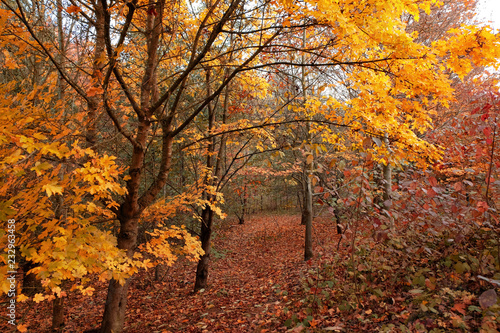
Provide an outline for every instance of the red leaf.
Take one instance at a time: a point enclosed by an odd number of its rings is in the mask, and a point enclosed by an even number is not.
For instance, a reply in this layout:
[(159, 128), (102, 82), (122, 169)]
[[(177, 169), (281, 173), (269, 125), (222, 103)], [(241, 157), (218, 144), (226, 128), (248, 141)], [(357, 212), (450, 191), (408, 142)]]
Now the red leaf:
[(481, 201), (477, 202), (477, 204), (476, 209), (481, 212), (483, 212), (487, 211), (489, 207), (487, 203), (483, 201)]
[(435, 177), (431, 177), (428, 179), (431, 186), (436, 187), (438, 185), (437, 180)]
[(493, 105), (489, 103), (488, 103), (483, 107), (482, 111), (487, 113), (492, 107)]
[(483, 132), (486, 137), (489, 137), (491, 133), (491, 128), (489, 127), (487, 127), (483, 129)]
[(484, 121), (490, 116), (488, 115), (490, 114), (486, 113), (481, 116), (481, 120)]

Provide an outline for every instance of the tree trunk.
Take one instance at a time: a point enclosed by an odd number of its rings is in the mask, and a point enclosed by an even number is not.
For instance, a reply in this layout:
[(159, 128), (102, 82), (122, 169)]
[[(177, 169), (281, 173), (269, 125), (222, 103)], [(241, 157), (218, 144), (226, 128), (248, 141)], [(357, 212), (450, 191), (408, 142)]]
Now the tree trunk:
[(312, 227), (313, 210), (312, 205), (312, 186), (310, 177), (306, 177), (306, 187), (304, 211), (305, 225), (305, 243), (304, 260), (307, 261), (313, 257)]
[[(394, 218), (390, 215), (389, 210), (391, 209), (392, 191), (392, 169), (388, 159), (386, 164), (383, 165), (383, 201), (384, 199), (383, 206), (386, 212), (386, 214), (389, 220), (390, 225), (389, 225), (392, 230), (394, 227)], [(385, 132), (384, 139), (384, 143), (390, 153), (390, 149), (388, 136)]]
[(303, 196), (301, 197), (299, 193), (299, 201), (301, 212), (301, 225), (306, 225), (307, 218), (307, 182), (304, 178), (303, 187)]
[[(384, 201), (391, 200), (392, 196), (392, 170), (388, 159), (387, 163), (383, 165), (383, 172), (384, 184), (383, 189), (384, 189), (383, 193), (383, 197)], [(384, 143), (389, 152), (390, 151), (388, 135), (385, 132), (384, 139)], [(384, 203), (384, 208), (385, 208), (387, 211), (389, 207), (385, 207), (386, 206)]]
[[(210, 246), (213, 218), (214, 212), (208, 204), (203, 209), (202, 214), (201, 235), (200, 233), (201, 246), (205, 253), (199, 260), (197, 268), (194, 292), (207, 287), (209, 262), (210, 260), (211, 244)], [(215, 142), (215, 138), (212, 138), (209, 142), (207, 148), (207, 157), (206, 164), (207, 170), (214, 170), (214, 176), (218, 176), (217, 165), (214, 165)], [(207, 104), (208, 114), (208, 134), (212, 133), (215, 125), (215, 110), (211, 103)], [(206, 70), (206, 90), (207, 98), (211, 95), (210, 82), (210, 70)], [(212, 194), (205, 192), (204, 195), (209, 202), (213, 203), (215, 198)], [(213, 178), (205, 177), (205, 185), (213, 185)], [(220, 162), (219, 157), (217, 162)]]
[(200, 240), (201, 240), (201, 246), (205, 253), (198, 262), (196, 274), (196, 279), (194, 289), (196, 291), (206, 288), (208, 279), (209, 271), (208, 273), (210, 259), (211, 249), (211, 237), (213, 218), (213, 212), (210, 207), (206, 206), (202, 213), (202, 220)]
[(65, 321), (64, 320), (64, 298), (62, 297), (57, 297), (53, 300), (52, 305), (53, 305), (52, 322), (52, 331), (55, 332), (61, 332), (64, 326)]
[[(63, 67), (65, 66), (66, 54), (65, 47), (62, 12), (62, 0), (56, 0), (57, 10), (57, 19), (58, 41), (59, 54), (58, 55), (58, 63)], [(64, 311), (64, 297), (56, 297), (52, 303), (53, 307), (52, 316), (52, 332), (61, 332), (65, 324)], [(65, 214), (64, 213), (64, 197), (61, 195), (57, 197), (55, 204), (57, 208), (56, 207), (55, 214), (57, 219), (63, 220), (62, 226), (64, 227)], [(64, 90), (64, 81), (61, 75), (59, 73), (57, 84), (57, 92), (59, 101), (63, 101), (65, 97)], [(64, 167), (63, 167), (59, 176), (62, 180), (64, 177)], [(65, 285), (64, 281), (62, 285), (63, 286)]]
[[(312, 227), (313, 211), (313, 206), (312, 202), (313, 198), (312, 193), (312, 179), (314, 167), (312, 159), (309, 164), (306, 158), (305, 164), (304, 175), (305, 185), (303, 218), (305, 225), (305, 243), (304, 260), (307, 261), (313, 257)], [(302, 75), (301, 80), (303, 99), (303, 106), (306, 107), (307, 93), (306, 74), (305, 67), (302, 67)], [(314, 151), (312, 145), (311, 127), (309, 122), (306, 122), (306, 141), (311, 149), (310, 153), (314, 155)], [(304, 28), (303, 33), (302, 47), (305, 47), (306, 43), (306, 31)], [(305, 55), (302, 53), (302, 63), (305, 63)]]
[(108, 292), (105, 306), (105, 310), (101, 330), (102, 333), (115, 333), (122, 332), (124, 324), (127, 299), (127, 296), (129, 281), (127, 280), (124, 285), (120, 285), (117, 280), (112, 279), (108, 287)]
[[(384, 191), (383, 192), (383, 196), (384, 202), (388, 200), (391, 200), (392, 196), (392, 170), (390, 164), (386, 164), (388, 165), (383, 165), (383, 174), (384, 182), (383, 187)], [(387, 211), (389, 208), (384, 203), (384, 207)]]
[[(112, 279), (109, 284), (107, 296), (101, 329), (101, 333), (118, 333), (123, 331), (125, 317), (125, 313), (127, 301), (127, 295), (130, 279), (127, 279), (123, 285), (120, 285), (119, 281)], [(118, 236), (118, 248), (126, 250), (128, 256), (132, 257), (137, 242), (138, 226), (138, 218), (131, 218), (120, 216), (120, 232)]]

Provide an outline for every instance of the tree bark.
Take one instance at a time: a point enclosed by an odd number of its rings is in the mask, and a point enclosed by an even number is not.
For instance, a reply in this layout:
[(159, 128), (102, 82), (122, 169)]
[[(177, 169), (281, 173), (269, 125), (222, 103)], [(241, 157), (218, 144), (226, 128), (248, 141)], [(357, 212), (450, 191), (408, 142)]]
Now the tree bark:
[(63, 328), (65, 323), (64, 316), (64, 298), (62, 297), (57, 297), (53, 300), (52, 305), (53, 305), (52, 322), (52, 331), (55, 332), (61, 332)]
[(207, 206), (203, 209), (202, 216), (201, 234), (200, 236), (201, 246), (205, 253), (198, 262), (196, 274), (196, 279), (194, 289), (196, 291), (206, 288), (208, 279), (209, 271), (209, 266), (211, 250), (211, 238), (213, 219), (213, 212), (211, 208)]
[[(123, 331), (127, 301), (127, 295), (130, 279), (127, 279), (123, 285), (120, 284), (118, 280), (112, 279), (109, 284), (107, 296), (101, 329), (101, 333), (118, 333)], [(120, 221), (120, 232), (118, 236), (118, 248), (126, 250), (128, 257), (132, 256), (137, 242), (138, 226), (138, 218), (129, 218), (121, 216)]]
[(306, 176), (306, 181), (305, 207), (304, 211), (305, 219), (305, 243), (304, 260), (307, 261), (313, 257), (313, 252), (312, 231), (312, 222), (313, 214), (312, 209), (313, 211), (312, 204), (312, 186), (310, 177)]
[[(200, 237), (202, 249), (204, 250), (204, 255), (199, 260), (197, 268), (194, 292), (207, 287), (207, 283), (211, 248), (211, 238), (213, 219), (214, 213), (210, 206), (206, 205), (203, 209), (202, 213), (201, 232)], [(213, 185), (215, 173), (217, 172), (214, 168), (214, 164), (215, 142), (215, 138), (212, 138), (209, 142), (207, 148), (207, 157), (206, 164), (207, 170), (215, 172), (214, 174), (205, 176), (205, 186)], [(211, 103), (208, 103), (207, 107), (208, 113), (208, 134), (210, 135), (214, 128), (215, 124), (215, 111)], [(207, 98), (211, 95), (210, 82), (210, 69), (206, 71), (206, 90)], [(214, 199), (213, 195), (205, 192), (204, 195), (207, 201), (212, 203)]]
[[(384, 184), (383, 189), (384, 189), (383, 193), (383, 197), (384, 201), (391, 200), (392, 196), (392, 169), (388, 159), (387, 164), (383, 164), (383, 172)], [(384, 143), (388, 150), (389, 152), (390, 150), (388, 136), (386, 133), (384, 136)], [(387, 207), (384, 203), (384, 207), (387, 211), (389, 207)]]

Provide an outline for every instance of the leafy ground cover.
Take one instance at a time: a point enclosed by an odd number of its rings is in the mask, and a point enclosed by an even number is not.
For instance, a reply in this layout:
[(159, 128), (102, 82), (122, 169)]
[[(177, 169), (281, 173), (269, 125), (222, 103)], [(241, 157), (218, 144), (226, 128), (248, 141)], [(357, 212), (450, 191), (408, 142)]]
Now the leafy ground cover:
[[(479, 255), (474, 251), (488, 248), (487, 241), (480, 232), (461, 241), (461, 246), (452, 246), (448, 243), (435, 241), (431, 248), (426, 242), (429, 238), (413, 239), (406, 227), (406, 233), (378, 233), (368, 227), (360, 227), (356, 234), (356, 242), (352, 242), (354, 231), (348, 231), (339, 243), (335, 222), (328, 218), (316, 219), (314, 232), (316, 257), (308, 262), (303, 261), (303, 228), (300, 224), (300, 217), (293, 215), (261, 215), (251, 217), (243, 226), (230, 221), (222, 223), (216, 233), (208, 288), (197, 293), (192, 293), (195, 264), (183, 260), (163, 271), (161, 281), (155, 283), (153, 271), (143, 272), (132, 279), (125, 332), (306, 332), (497, 332), (498, 310), (493, 283), (476, 278), (479, 269), (485, 276), (496, 261), (491, 254)], [(96, 282), (94, 296), (70, 296), (65, 301), (67, 309), (65, 332), (80, 332), (96, 327), (100, 321), (107, 287)], [(51, 307), (47, 302), (35, 303), (31, 301), (19, 304), (22, 320), (32, 332), (49, 331)]]

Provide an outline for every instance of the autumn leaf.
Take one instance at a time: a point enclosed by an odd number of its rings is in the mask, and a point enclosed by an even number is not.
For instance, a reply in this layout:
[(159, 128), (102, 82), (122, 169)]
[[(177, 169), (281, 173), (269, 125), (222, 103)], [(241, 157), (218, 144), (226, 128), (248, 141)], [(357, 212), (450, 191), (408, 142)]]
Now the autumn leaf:
[(62, 194), (63, 188), (62, 186), (58, 185), (58, 181), (54, 181), (49, 184), (44, 185), (42, 188), (47, 194), (49, 197), (55, 194)]
[(466, 304), (462, 303), (455, 303), (455, 305), (450, 309), (456, 311), (462, 314), (462, 315), (466, 315), (466, 309), (465, 311)]
[(39, 293), (38, 293), (34, 296), (33, 301), (35, 301), (37, 303), (44, 301), (46, 298), (43, 294)]
[(87, 96), (92, 97), (103, 93), (103, 89), (99, 87), (91, 86), (87, 91)]
[(484, 201), (478, 201), (476, 207), (479, 212), (485, 212), (489, 209), (489, 205)]
[(76, 14), (82, 11), (80, 7), (75, 5), (71, 5), (66, 8), (66, 12), (70, 14)]
[(28, 330), (28, 326), (25, 324), (21, 324), (17, 325), (17, 330), (20, 332), (27, 332)]

